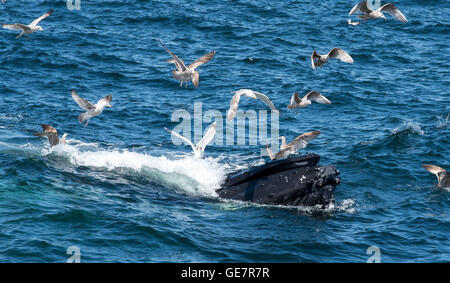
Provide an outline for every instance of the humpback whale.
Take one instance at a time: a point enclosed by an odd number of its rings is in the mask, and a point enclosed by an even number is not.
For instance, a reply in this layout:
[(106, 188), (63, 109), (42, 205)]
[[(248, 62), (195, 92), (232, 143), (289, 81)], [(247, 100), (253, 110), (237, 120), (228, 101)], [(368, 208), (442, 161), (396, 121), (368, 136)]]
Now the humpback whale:
[(309, 206), (321, 208), (327, 208), (330, 204), (334, 204), (335, 200), (334, 192), (336, 185), (340, 183), (339, 172), (333, 165), (318, 165), (321, 156), (314, 154), (309, 154), (307, 155), (292, 155), (286, 158), (271, 160), (264, 164), (241, 171), (231, 173), (227, 175), (225, 180), (220, 188), (216, 191), (220, 198), (252, 202), (260, 204), (295, 206)]

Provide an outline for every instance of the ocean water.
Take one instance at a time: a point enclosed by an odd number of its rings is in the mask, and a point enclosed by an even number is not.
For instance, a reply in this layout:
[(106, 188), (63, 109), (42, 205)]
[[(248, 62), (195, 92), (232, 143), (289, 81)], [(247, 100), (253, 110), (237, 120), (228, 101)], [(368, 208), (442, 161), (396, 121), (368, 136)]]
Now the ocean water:
[[(44, 30), (17, 41), (15, 31), (1, 29), (0, 43), (0, 262), (66, 262), (71, 256), (67, 248), (80, 250), (82, 262), (366, 262), (372, 255), (367, 248), (379, 249), (381, 262), (450, 262), (449, 234), (450, 228), (449, 191), (435, 187), (436, 178), (421, 167), (422, 162), (449, 168), (450, 62), (445, 54), (450, 54), (450, 2), (442, 0), (394, 0), (409, 21), (405, 25), (386, 14), (387, 20), (370, 21), (358, 26), (349, 26), (346, 22), (350, 10), (357, 1), (340, 0), (330, 1), (201, 0), (177, 1), (81, 1), (81, 10), (68, 10), (65, 1), (9, 0), (0, 6), (1, 21), (27, 23), (52, 8), (56, 12), (40, 23)], [(281, 111), (278, 132), (289, 140), (306, 131), (321, 130), (322, 134), (303, 151), (320, 154), (322, 164), (334, 164), (341, 172), (342, 182), (336, 189), (336, 205), (326, 210), (267, 206), (221, 200), (214, 194), (226, 174), (268, 160), (259, 153), (265, 144), (226, 145), (214, 144), (207, 147), (204, 160), (193, 159), (190, 146), (173, 144), (164, 127), (172, 128), (179, 124), (170, 120), (176, 110), (194, 111), (194, 102), (201, 102), (203, 110), (219, 110), (224, 117), (234, 90), (249, 88), (267, 94)], [(200, 87), (181, 88), (171, 76), (172, 65), (163, 61), (170, 57), (156, 42), (157, 37), (188, 64), (213, 49), (217, 53), (212, 61), (200, 67)], [(76, 120), (81, 111), (69, 95), (71, 87), (93, 103), (107, 94), (113, 94), (112, 106), (84, 127)], [(353, 65), (334, 60), (318, 70), (312, 70), (309, 57), (313, 50), (326, 54), (333, 46), (345, 49), (356, 60)], [(305, 95), (310, 90), (319, 91), (332, 101), (331, 105), (314, 104), (298, 111), (287, 111), (286, 106), (295, 90)], [(50, 148), (46, 140), (32, 135), (40, 129), (40, 123), (47, 123), (68, 134), (68, 144)], [(239, 110), (267, 109), (260, 101), (241, 99)]]

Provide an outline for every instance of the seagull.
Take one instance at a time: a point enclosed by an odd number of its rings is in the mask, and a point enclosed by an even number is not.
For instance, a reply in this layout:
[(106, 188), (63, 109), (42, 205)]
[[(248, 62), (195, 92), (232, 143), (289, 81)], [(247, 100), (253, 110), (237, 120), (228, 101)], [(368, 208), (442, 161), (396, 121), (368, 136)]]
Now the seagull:
[(438, 179), (438, 186), (441, 187), (446, 187), (450, 188), (450, 172), (448, 172), (444, 169), (440, 167), (432, 165), (422, 164), (422, 168), (423, 167), (428, 171), (431, 173), (436, 175)]
[(228, 111), (227, 118), (229, 121), (233, 120), (236, 114), (236, 113), (240, 99), (241, 96), (244, 96), (255, 99), (258, 99), (265, 103), (268, 107), (274, 111), (275, 111), (279, 112), (269, 98), (265, 95), (261, 93), (248, 89), (242, 89), (233, 92), (235, 93), (230, 102), (230, 107)]
[(386, 18), (382, 12), (387, 12), (393, 17), (402, 22), (407, 22), (407, 20), (400, 10), (393, 4), (392, 3), (388, 3), (375, 10), (372, 10), (368, 4), (369, 1), (362, 1), (353, 7), (349, 14), (350, 15), (351, 15), (359, 11), (363, 13), (362, 15), (357, 16), (365, 21), (369, 19), (375, 19), (382, 18), (386, 20)]
[(71, 95), (72, 97), (75, 101), (82, 109), (86, 110), (86, 112), (79, 115), (78, 119), (80, 123), (84, 122), (86, 120), (85, 128), (87, 126), (90, 118), (100, 115), (103, 111), (106, 105), (108, 107), (112, 107), (110, 103), (112, 99), (112, 95), (108, 95), (101, 99), (94, 105), (85, 99), (81, 98), (73, 88), (71, 91)]
[(39, 22), (51, 15), (54, 11), (52, 8), (51, 10), (36, 19), (28, 25), (21, 24), (17, 23), (13, 24), (2, 24), (2, 27), (6, 29), (16, 30), (22, 32), (15, 38), (20, 38), (24, 35), (32, 34), (33, 33), (39, 30), (39, 31), (43, 31), (42, 27), (37, 25)]
[(352, 19), (348, 19), (347, 22), (350, 26), (351, 25), (355, 26), (361, 24), (361, 22), (354, 22), (350, 20)]
[(166, 128), (164, 129), (181, 139), (189, 144), (194, 152), (194, 157), (199, 159), (203, 158), (204, 155), (204, 151), (206, 147), (213, 139), (215, 135), (216, 131), (216, 122), (213, 122), (205, 131), (205, 133), (202, 139), (195, 145), (189, 140), (183, 136), (177, 133)]
[(45, 124), (41, 124), (41, 126), (43, 130), (43, 132), (39, 132), (34, 134), (34, 136), (47, 137), (49, 142), (51, 146), (54, 146), (60, 144), (60, 143), (65, 144), (67, 135), (66, 132), (61, 138), (61, 139), (58, 138), (58, 134), (57, 130), (53, 127), (49, 125)]
[(350, 55), (342, 49), (338, 48), (332, 48), (329, 53), (325, 55), (321, 55), (316, 52), (316, 50), (314, 50), (311, 56), (311, 64), (313, 69), (315, 69), (318, 67), (322, 67), (322, 65), (328, 62), (329, 58), (339, 59), (340, 60), (347, 63), (353, 64), (354, 61)]
[(305, 107), (309, 105), (314, 101), (318, 103), (325, 104), (331, 104), (331, 102), (324, 96), (318, 92), (311, 91), (302, 98), (299, 97), (299, 93), (295, 92), (291, 98), (290, 103), (287, 107), (290, 109), (297, 108), (301, 108)]
[(181, 88), (184, 82), (187, 89), (188, 82), (191, 81), (197, 89), (199, 82), (199, 72), (195, 70), (198, 67), (205, 63), (209, 62), (215, 56), (215, 50), (203, 56), (188, 66), (185, 65), (184, 62), (173, 53), (158, 39), (159, 44), (174, 58), (166, 60), (166, 62), (175, 64), (177, 70), (172, 70), (172, 75), (174, 79), (180, 81), (180, 86)]
[(308, 144), (310, 142), (315, 138), (322, 132), (320, 131), (311, 131), (313, 132), (308, 132), (300, 135), (296, 138), (290, 143), (289, 144), (285, 144), (285, 137), (281, 137), (284, 143), (284, 146), (282, 142), (281, 150), (276, 154), (273, 153), (270, 148), (269, 145), (266, 145), (267, 150), (270, 158), (271, 160), (276, 159), (280, 159), (285, 158), (294, 153), (300, 149), (305, 148)]

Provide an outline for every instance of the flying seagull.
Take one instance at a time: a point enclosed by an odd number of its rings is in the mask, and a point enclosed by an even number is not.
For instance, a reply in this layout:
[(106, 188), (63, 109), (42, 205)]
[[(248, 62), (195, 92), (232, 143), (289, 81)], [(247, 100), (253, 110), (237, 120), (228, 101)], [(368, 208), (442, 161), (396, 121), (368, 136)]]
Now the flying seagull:
[(180, 86), (181, 88), (184, 82), (187, 89), (188, 82), (191, 81), (197, 89), (199, 82), (199, 72), (195, 69), (205, 63), (209, 62), (215, 56), (215, 50), (203, 56), (188, 66), (185, 65), (184, 62), (173, 53), (158, 39), (157, 40), (164, 49), (171, 55), (173, 59), (166, 60), (166, 62), (175, 64), (177, 70), (172, 70), (172, 75), (174, 79), (180, 81)]
[(67, 135), (66, 132), (61, 138), (61, 139), (58, 138), (58, 134), (57, 130), (53, 127), (49, 125), (45, 124), (41, 124), (41, 126), (43, 130), (43, 132), (39, 132), (34, 134), (34, 136), (47, 137), (49, 142), (51, 146), (54, 146), (60, 144), (60, 143), (65, 144)]
[(330, 58), (338, 59), (344, 62), (352, 64), (354, 62), (352, 58), (347, 52), (342, 49), (338, 48), (332, 48), (328, 54), (322, 55), (318, 54), (315, 49), (311, 56), (311, 64), (313, 69), (315, 69), (318, 67), (322, 67), (323, 64), (327, 63)]
[(296, 138), (290, 143), (289, 144), (285, 144), (286, 143), (284, 137), (280, 137), (284, 140), (284, 144), (282, 142), (281, 150), (276, 154), (273, 153), (270, 148), (269, 145), (266, 145), (267, 150), (270, 158), (271, 160), (276, 159), (280, 159), (285, 158), (292, 154), (296, 152), (300, 149), (305, 148), (308, 144), (310, 142), (315, 138), (322, 132), (320, 131), (315, 131), (311, 132), (308, 132), (300, 135)]
[(240, 89), (240, 90), (233, 92), (235, 93), (231, 100), (230, 105), (227, 116), (227, 120), (228, 120), (232, 121), (236, 114), (241, 96), (244, 96), (255, 99), (258, 99), (265, 103), (268, 107), (274, 111), (278, 111), (274, 105), (269, 98), (265, 95), (261, 93), (247, 89)]
[(15, 38), (20, 38), (24, 35), (32, 34), (33, 33), (39, 30), (39, 31), (43, 31), (43, 28), (40, 26), (38, 26), (38, 23), (52, 14), (54, 11), (52, 8), (51, 10), (36, 19), (28, 25), (21, 24), (17, 23), (13, 24), (2, 24), (2, 27), (6, 29), (16, 30), (17, 31), (21, 31), (21, 33)]
[(112, 95), (108, 95), (101, 99), (94, 105), (85, 99), (81, 98), (73, 88), (71, 91), (71, 95), (72, 97), (75, 101), (82, 109), (86, 110), (86, 112), (79, 115), (78, 119), (80, 123), (86, 121), (85, 127), (87, 126), (90, 118), (100, 115), (103, 111), (105, 107), (105, 106), (110, 107), (112, 107), (110, 103), (112, 99)]
[(189, 144), (194, 152), (194, 156), (199, 159), (203, 158), (205, 148), (213, 139), (216, 132), (216, 122), (215, 122), (208, 126), (208, 127), (205, 131), (205, 133), (203, 137), (197, 144), (198, 145), (194, 145), (191, 141), (177, 133), (166, 128), (164, 129), (181, 139)]
[(309, 105), (314, 101), (318, 103), (325, 104), (331, 104), (331, 102), (324, 96), (318, 92), (311, 91), (302, 98), (300, 98), (298, 92), (295, 92), (291, 98), (290, 103), (287, 107), (290, 109), (297, 108), (301, 108), (305, 107)]
[(359, 11), (363, 13), (362, 15), (357, 16), (365, 21), (371, 19), (375, 19), (382, 18), (386, 20), (386, 18), (382, 12), (387, 12), (393, 17), (402, 22), (407, 22), (406, 18), (402, 13), (394, 4), (390, 3), (388, 3), (375, 10), (372, 10), (368, 4), (369, 1), (362, 1), (353, 7), (349, 14), (350, 15), (351, 15)]
[(438, 186), (441, 187), (449, 187), (450, 189), (450, 172), (448, 172), (444, 169), (440, 167), (432, 165), (422, 164), (423, 167), (428, 171), (433, 174), (437, 176), (438, 180)]

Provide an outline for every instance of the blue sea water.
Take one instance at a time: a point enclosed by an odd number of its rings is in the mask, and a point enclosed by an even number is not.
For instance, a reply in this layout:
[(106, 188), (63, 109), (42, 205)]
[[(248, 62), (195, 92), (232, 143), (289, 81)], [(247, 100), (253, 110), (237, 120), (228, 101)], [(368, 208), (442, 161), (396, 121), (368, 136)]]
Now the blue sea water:
[[(364, 262), (370, 257), (366, 252), (371, 245), (379, 248), (382, 262), (450, 262), (449, 234), (450, 228), (449, 192), (435, 187), (436, 178), (421, 167), (422, 162), (449, 168), (450, 62), (447, 55), (450, 51), (450, 2), (442, 0), (394, 0), (409, 21), (405, 25), (386, 14), (387, 20), (370, 21), (358, 26), (347, 25), (348, 13), (357, 1), (340, 0), (268, 1), (264, 0), (114, 1), (81, 1), (81, 10), (68, 10), (65, 1), (9, 0), (0, 6), (1, 23), (27, 23), (51, 8), (56, 12), (40, 23), (44, 30), (17, 41), (15, 31), (1, 29), (0, 43), (0, 262), (66, 262), (70, 256), (66, 252), (72, 245), (80, 249), (82, 262)], [(218, 110), (225, 115), (233, 90), (248, 88), (267, 94), (281, 111), (279, 132), (290, 140), (306, 131), (321, 130), (322, 134), (305, 149), (320, 155), (322, 164), (334, 164), (341, 172), (342, 182), (336, 189), (336, 205), (324, 211), (248, 204), (221, 200), (214, 192), (228, 172), (264, 162), (268, 158), (259, 156), (263, 144), (238, 146), (208, 145), (204, 160), (193, 159), (190, 146), (174, 145), (164, 127), (172, 128), (178, 124), (170, 121), (173, 112), (182, 108), (193, 114), (194, 102), (202, 102), (203, 111)], [(158, 37), (187, 64), (214, 49), (217, 53), (212, 61), (200, 67), (200, 87), (181, 88), (171, 76), (172, 65), (163, 61), (170, 57), (156, 42)], [(84, 127), (76, 120), (81, 111), (69, 95), (71, 87), (93, 103), (107, 94), (113, 94), (112, 106)], [(313, 50), (326, 54), (334, 46), (349, 52), (356, 62), (352, 65), (334, 60), (318, 70), (312, 70), (309, 57)], [(306, 94), (310, 90), (320, 91), (332, 101), (331, 105), (314, 104), (299, 111), (285, 111), (292, 93)], [(40, 123), (47, 123), (68, 134), (68, 144), (50, 148), (46, 140), (32, 135), (40, 129)], [(239, 109), (267, 109), (261, 102), (242, 98)]]

